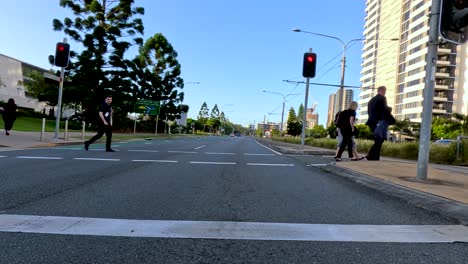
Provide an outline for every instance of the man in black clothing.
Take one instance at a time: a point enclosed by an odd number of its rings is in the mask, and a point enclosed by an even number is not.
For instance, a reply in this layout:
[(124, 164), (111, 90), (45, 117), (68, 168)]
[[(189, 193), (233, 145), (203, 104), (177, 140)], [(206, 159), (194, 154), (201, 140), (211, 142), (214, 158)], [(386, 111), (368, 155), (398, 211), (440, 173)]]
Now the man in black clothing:
[(339, 128), (342, 135), (342, 140), (337, 155), (335, 159), (337, 161), (341, 161), (341, 156), (347, 146), (348, 148), (348, 154), (350, 158), (353, 157), (353, 147), (352, 138), (354, 130), (354, 125), (356, 117), (356, 111), (358, 104), (353, 101), (349, 109), (342, 111), (339, 117)]
[(111, 106), (112, 100), (112, 96), (107, 96), (104, 103), (100, 106), (99, 110), (98, 127), (98, 133), (94, 136), (88, 141), (85, 141), (85, 150), (89, 150), (89, 145), (93, 143), (104, 135), (105, 132), (106, 136), (106, 152), (116, 152), (111, 148), (112, 130), (112, 113), (113, 111)]
[[(368, 112), (369, 118), (366, 123), (370, 128), (373, 134), (379, 121), (386, 120), (389, 114), (389, 109), (387, 105), (387, 101), (385, 96), (386, 92), (386, 86), (380, 86), (377, 90), (378, 94), (371, 99), (368, 104)], [(380, 154), (382, 145), (385, 140), (385, 138), (378, 137), (374, 136), (374, 143), (368, 153), (366, 157), (367, 160), (380, 160)]]

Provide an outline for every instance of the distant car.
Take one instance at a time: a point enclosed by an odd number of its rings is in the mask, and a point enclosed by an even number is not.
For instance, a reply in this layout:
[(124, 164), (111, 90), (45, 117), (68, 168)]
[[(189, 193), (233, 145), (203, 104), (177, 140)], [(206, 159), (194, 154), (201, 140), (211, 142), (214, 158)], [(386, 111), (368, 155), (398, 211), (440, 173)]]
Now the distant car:
[(441, 140), (437, 140), (433, 143), (436, 144), (449, 145), (456, 142), (456, 140), (446, 139), (439, 139)]

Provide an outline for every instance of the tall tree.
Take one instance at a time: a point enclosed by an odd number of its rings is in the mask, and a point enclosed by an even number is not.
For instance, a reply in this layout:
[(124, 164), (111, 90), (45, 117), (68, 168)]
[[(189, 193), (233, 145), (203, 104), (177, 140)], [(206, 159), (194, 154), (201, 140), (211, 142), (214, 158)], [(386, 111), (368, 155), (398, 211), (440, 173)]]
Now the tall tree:
[(32, 71), (29, 77), (32, 81), (30, 82), (26, 82), (25, 85), (30, 95), (35, 98), (39, 101), (44, 102), (51, 106), (57, 105), (58, 95), (58, 86), (50, 83), (47, 83), (42, 73), (36, 71)]
[(287, 122), (287, 134), (291, 135), (292, 136), (297, 136), (301, 134), (302, 130), (301, 124), (298, 121), (295, 111), (293, 107), (291, 107), (289, 111)]
[(208, 121), (209, 114), (209, 110), (205, 101), (202, 105), (198, 115), (198, 119), (202, 125), (203, 126), (203, 130), (205, 130), (205, 126), (207, 121)]
[(77, 61), (71, 65), (73, 85), (82, 89), (82, 101), (90, 119), (95, 119), (96, 105), (101, 102), (107, 93), (119, 93), (130, 85), (127, 75), (128, 61), (124, 57), (125, 52), (134, 44), (141, 45), (144, 41), (136, 34), (143, 34), (144, 29), (142, 19), (132, 17), (144, 14), (144, 9), (140, 7), (132, 7), (134, 0), (60, 0), (60, 7), (72, 9), (75, 18), (65, 18), (63, 22), (57, 19), (53, 19), (53, 30), (62, 31), (75, 41), (81, 43), (84, 49), (77, 57)]
[(304, 110), (304, 108), (303, 104), (300, 104), (299, 108), (298, 109), (297, 120), (301, 125), (303, 121)]

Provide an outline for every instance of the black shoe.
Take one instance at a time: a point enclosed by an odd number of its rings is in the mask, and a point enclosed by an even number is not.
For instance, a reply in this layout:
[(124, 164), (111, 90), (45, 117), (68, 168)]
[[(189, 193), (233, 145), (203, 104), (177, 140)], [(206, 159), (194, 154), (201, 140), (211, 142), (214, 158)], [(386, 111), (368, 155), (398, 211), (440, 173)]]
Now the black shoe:
[(106, 149), (106, 152), (117, 152), (115, 150), (111, 149)]
[(9, 136), (11, 134), (8, 132), (6, 132), (6, 135)]
[(86, 146), (84, 146), (86, 151), (88, 151), (89, 147), (89, 143), (87, 142), (86, 141), (84, 145)]

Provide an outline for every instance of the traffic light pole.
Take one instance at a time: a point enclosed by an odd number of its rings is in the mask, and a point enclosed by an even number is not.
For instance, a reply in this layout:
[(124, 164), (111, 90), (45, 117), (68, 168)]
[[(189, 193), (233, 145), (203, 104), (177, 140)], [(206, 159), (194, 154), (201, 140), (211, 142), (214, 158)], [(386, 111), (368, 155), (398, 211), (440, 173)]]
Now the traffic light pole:
[[(302, 126), (301, 145), (302, 148), (304, 148), (305, 141), (306, 123), (307, 105), (308, 101), (309, 85), (309, 77), (307, 77), (306, 80), (306, 85), (305, 98), (303, 115)], [(309, 50), (310, 54), (312, 51), (312, 50), (310, 47)]]
[[(60, 79), (59, 86), (58, 101), (57, 105), (56, 122), (55, 130), (54, 139), (58, 139), (59, 129), (61, 114), (62, 95), (63, 91), (64, 73), (64, 71), (65, 67), (61, 67)], [(67, 39), (65, 37), (63, 41), (65, 43), (67, 43)]]
[(432, 0), (432, 4), (430, 16), (430, 21), (428, 53), (426, 59), (426, 69), (425, 86), (423, 94), (423, 107), (418, 156), (417, 171), (417, 179), (423, 181), (427, 179), (430, 145), (431, 132), (434, 88), (436, 69), (438, 45), (438, 26), (441, 7), (440, 0)]

